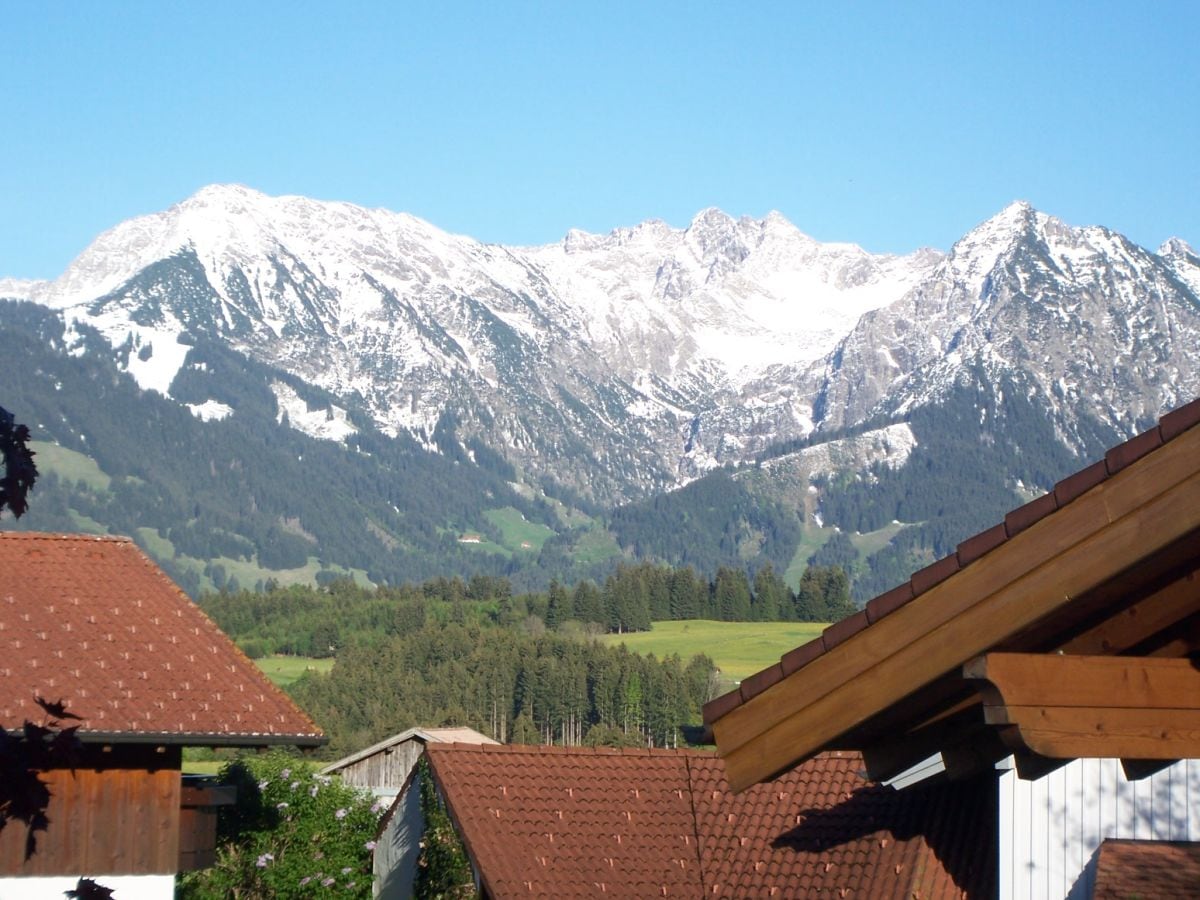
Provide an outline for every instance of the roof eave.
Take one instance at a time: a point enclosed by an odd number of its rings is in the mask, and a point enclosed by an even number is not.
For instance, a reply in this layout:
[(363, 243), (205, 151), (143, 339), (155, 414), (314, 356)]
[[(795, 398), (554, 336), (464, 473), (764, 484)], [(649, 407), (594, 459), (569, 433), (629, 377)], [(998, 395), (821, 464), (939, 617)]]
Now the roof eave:
[[(217, 746), (250, 748), (270, 746), (293, 746), (305, 748), (313, 748), (325, 745), (329, 738), (323, 735), (196, 733), (151, 732), (89, 731), (80, 730), (75, 734), (82, 744), (126, 744), (172, 746), (213, 747)], [(17, 737), (23, 735), (23, 729), (5, 729), (10, 736)]]
[[(839, 745), (840, 738), (906, 695), (959, 668), (968, 659), (1060, 607), (1149, 554), (1196, 533), (1200, 525), (1200, 479), (1195, 460), (1200, 457), (1200, 428), (1192, 428), (1133, 460), (1055, 511), (1024, 527), (976, 559), (917, 591), (918, 596), (873, 622), (861, 612), (801, 666), (790, 673), (780, 664), (743, 686), (741, 702), (714, 705), (716, 714), (708, 717), (735, 791), (771, 777), (822, 750)], [(976, 620), (988, 630), (964, 632), (960, 625)], [(929, 654), (913, 654), (917, 644), (928, 645)], [(939, 636), (948, 640), (941, 646), (927, 639)], [(945, 664), (934, 672), (933, 659)]]

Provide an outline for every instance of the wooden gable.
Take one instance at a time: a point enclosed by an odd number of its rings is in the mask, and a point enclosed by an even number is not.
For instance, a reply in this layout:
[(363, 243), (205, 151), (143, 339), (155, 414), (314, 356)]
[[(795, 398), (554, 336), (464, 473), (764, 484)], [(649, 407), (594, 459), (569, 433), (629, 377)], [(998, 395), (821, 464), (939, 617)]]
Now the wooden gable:
[(734, 789), (745, 789), (829, 748), (862, 751), (871, 778), (889, 779), (937, 753), (950, 777), (975, 772), (1015, 752), (1020, 772), (1033, 776), (1065, 760), (1081, 756), (1126, 758), (1130, 772), (1150, 771), (1166, 760), (1200, 755), (1200, 677), (1190, 655), (1200, 647), (1200, 400), (1163, 418), (1157, 427), (1110, 451), (1106, 459), (1060, 482), (1055, 491), (1010, 514), (1005, 522), (961, 544), (957, 553), (914, 575), (910, 583), (877, 598), (862, 612), (830, 627), (819, 641), (796, 650), (705, 710)]

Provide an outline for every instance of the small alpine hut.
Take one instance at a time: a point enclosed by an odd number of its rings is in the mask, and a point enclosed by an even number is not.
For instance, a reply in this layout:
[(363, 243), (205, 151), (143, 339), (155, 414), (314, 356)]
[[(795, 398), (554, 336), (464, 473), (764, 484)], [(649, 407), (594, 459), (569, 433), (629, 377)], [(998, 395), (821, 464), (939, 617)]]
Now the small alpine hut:
[(176, 872), (210, 864), (215, 837), (215, 806), (230, 802), (227, 789), (185, 787), (181, 775), (183, 746), (264, 747), (274, 745), (313, 747), (325, 742), (321, 730), (279, 690), (130, 539), (79, 535), (0, 532), (0, 726), (18, 736), (25, 722), (44, 723), (48, 713), (34, 699), (44, 697), (76, 716), (82, 750), (72, 769), (65, 765), (38, 772), (51, 792), (48, 829), (37, 834), (36, 853), (25, 858), (26, 829), (16, 820), (0, 831), (0, 896), (7, 900), (60, 896), (85, 875), (126, 900), (173, 897)]
[(390, 801), (398, 794), (424, 752), (428, 743), (456, 742), (466, 744), (494, 744), (498, 742), (468, 727), (442, 727), (422, 728), (414, 727), (389, 737), (362, 750), (329, 764), (319, 774), (339, 776), (343, 783)]
[[(1200, 840), (1200, 449), (1200, 400), (1164, 415), (1153, 428), (1110, 450), (1104, 459), (1083, 469), (893, 589), (704, 708), (733, 789), (746, 790), (828, 750), (860, 752), (869, 777), (909, 790), (992, 775), (992, 799), (971, 814), (997, 817), (997, 843), (980, 851), (995, 854), (1000, 897), (1087, 897), (1107, 883), (1105, 859), (1118, 854), (1151, 862), (1140, 884), (1151, 889), (1168, 883), (1152, 871), (1154, 859), (1191, 858), (1180, 846)], [(1158, 849), (1110, 843), (1148, 839), (1174, 843)], [(1200, 881), (1192, 881), (1181, 896), (1200, 896)]]
[(403, 802), (393, 802), (408, 786), (419, 785), (416, 768), (428, 745), (446, 743), (466, 745), (494, 745), (498, 742), (468, 727), (409, 728), (326, 766), (320, 774), (339, 776), (344, 784), (369, 792), (390, 807), (380, 822), (373, 858), (376, 897), (393, 898), (411, 897), (420, 844), (425, 825), (420, 805), (419, 789), (409, 790)]

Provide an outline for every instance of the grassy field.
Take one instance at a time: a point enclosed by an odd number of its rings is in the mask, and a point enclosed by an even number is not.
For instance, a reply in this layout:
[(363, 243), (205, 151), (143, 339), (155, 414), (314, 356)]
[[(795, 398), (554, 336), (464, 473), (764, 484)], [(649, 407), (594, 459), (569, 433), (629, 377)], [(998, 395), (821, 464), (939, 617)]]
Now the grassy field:
[[(242, 588), (253, 589), (257, 581), (272, 579), (284, 586), (295, 584), (312, 584), (315, 580), (316, 573), (322, 569), (318, 557), (310, 556), (305, 566), (293, 569), (281, 570), (265, 569), (253, 561), (223, 557), (215, 557), (210, 562), (223, 565), (228, 577), (236, 577)], [(357, 569), (350, 570), (337, 566), (331, 566), (330, 570), (340, 575), (349, 575), (361, 586), (370, 586), (365, 570)], [(204, 561), (196, 560), (196, 565), (202, 573)], [(180, 561), (191, 558), (181, 557)]]
[(850, 534), (850, 540), (862, 559), (867, 558), (885, 547), (902, 530), (908, 525), (894, 522), (875, 531), (861, 534), (857, 533)]
[(516, 551), (539, 552), (546, 540), (555, 535), (554, 531), (545, 525), (528, 521), (521, 512), (511, 506), (498, 509), (488, 510), (483, 514), (490, 523), (501, 531), (503, 543), (510, 549)]
[(608, 635), (602, 640), (613, 645), (624, 643), (630, 650), (644, 654), (653, 653), (659, 658), (675, 653), (685, 660), (698, 653), (704, 653), (714, 660), (725, 679), (736, 682), (778, 661), (784, 653), (818, 635), (825, 628), (825, 624), (784, 622), (769, 623), (721, 622), (705, 620), (655, 621), (650, 632), (639, 632), (622, 635)]
[(793, 590), (797, 588), (801, 577), (807, 566), (807, 560), (828, 541), (834, 532), (833, 528), (821, 528), (807, 523), (802, 526), (800, 543), (788, 567), (783, 576), (784, 580)]
[(111, 483), (111, 477), (103, 472), (93, 460), (81, 453), (61, 447), (56, 444), (40, 441), (31, 441), (29, 447), (37, 453), (36, 463), (41, 472), (53, 472), (61, 478), (74, 482), (82, 481), (95, 491), (108, 491)]
[[(202, 591), (215, 591), (216, 587), (204, 573), (206, 563), (219, 564), (224, 568), (227, 578), (236, 577), (241, 588), (253, 590), (257, 582), (273, 579), (282, 586), (297, 584), (313, 584), (317, 573), (323, 569), (318, 557), (309, 557), (305, 566), (287, 570), (274, 570), (261, 567), (253, 560), (235, 559), (227, 557), (216, 557), (208, 561), (184, 555), (176, 555), (174, 546), (170, 540), (163, 538), (153, 529), (139, 528), (138, 533), (147, 548), (160, 557), (173, 558), (181, 567), (193, 570), (200, 577)], [(351, 577), (359, 586), (372, 587), (365, 570), (332, 566), (328, 569), (337, 574)]]
[(314, 658), (295, 656), (274, 655), (255, 660), (260, 669), (278, 686), (283, 687), (295, 681), (303, 675), (306, 671), (313, 670), (324, 673), (330, 671), (335, 661), (331, 658)]
[(575, 560), (583, 564), (590, 564), (611, 558), (620, 554), (620, 549), (611, 533), (599, 526), (582, 532), (575, 544), (572, 555)]
[(67, 511), (73, 523), (73, 526), (76, 531), (89, 534), (104, 535), (108, 534), (108, 529), (98, 521), (71, 509)]
[[(829, 527), (820, 528), (806, 523), (802, 528), (802, 536), (797, 549), (783, 577), (786, 583), (794, 589), (798, 586), (800, 578), (807, 567), (807, 560), (828, 541), (836, 529)], [(887, 546), (898, 533), (909, 525), (902, 523), (892, 523), (875, 531), (861, 534), (856, 532), (849, 534), (849, 539), (859, 554), (859, 565), (867, 558)]]
[(192, 760), (184, 758), (182, 766), (182, 771), (187, 774), (208, 775), (214, 775), (219, 774), (220, 770), (225, 765), (225, 760)]

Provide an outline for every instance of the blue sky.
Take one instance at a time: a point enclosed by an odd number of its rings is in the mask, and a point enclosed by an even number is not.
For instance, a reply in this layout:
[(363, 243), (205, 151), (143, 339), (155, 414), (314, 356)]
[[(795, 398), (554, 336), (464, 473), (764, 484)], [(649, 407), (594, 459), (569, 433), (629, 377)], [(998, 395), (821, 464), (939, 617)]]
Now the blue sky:
[(819, 240), (851, 240), (873, 251), (905, 252), (924, 245), (944, 247), (1016, 198), (1075, 224), (1103, 223), (1152, 248), (1174, 234), (1200, 245), (1200, 4), (1034, 3), (620, 3), (585, 4), (213, 3), (11, 3), (0, 16), (0, 276), (53, 277), (101, 231), (134, 215), (162, 209), (212, 182), (239, 182), (272, 194), (295, 193), (411, 212), (447, 230), (514, 245), (554, 241), (572, 227), (601, 232), (654, 217), (682, 226), (707, 205), (758, 217), (775, 208)]

